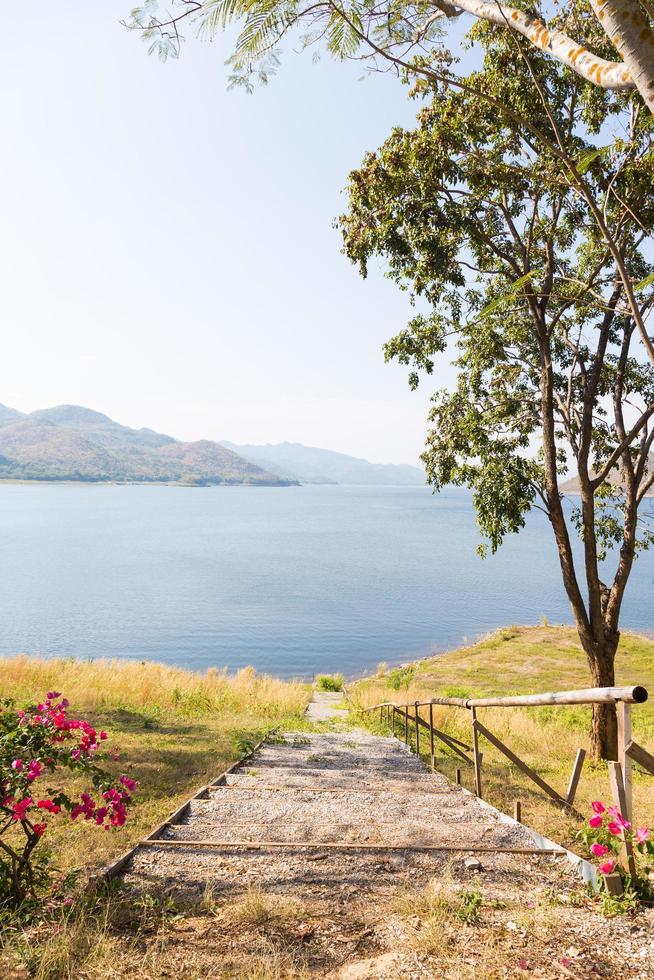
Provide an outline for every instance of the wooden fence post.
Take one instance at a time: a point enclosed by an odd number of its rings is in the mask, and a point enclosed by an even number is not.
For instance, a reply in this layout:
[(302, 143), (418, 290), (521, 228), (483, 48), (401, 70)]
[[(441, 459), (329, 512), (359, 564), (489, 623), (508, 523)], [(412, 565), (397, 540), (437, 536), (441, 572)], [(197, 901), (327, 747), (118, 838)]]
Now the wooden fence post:
[[(613, 761), (609, 761), (608, 765), (612, 796), (615, 805), (626, 820), (626, 801), (622, 770), (620, 763)], [(631, 843), (627, 841), (623, 832), (623, 843), (621, 853), (621, 862), (625, 870), (633, 879), (636, 874), (635, 862)]]
[(420, 744), (419, 723), (420, 725), (419, 716), (419, 702), (415, 701), (414, 705), (415, 719), (415, 727), (416, 749), (416, 754), (419, 758), (420, 754)]
[(627, 754), (627, 750), (632, 740), (632, 729), (631, 704), (622, 701), (617, 704), (618, 736), (618, 758), (622, 771), (622, 779), (624, 790), (624, 808), (623, 815), (626, 820), (631, 821), (633, 816), (632, 789), (632, 758)]
[(404, 709), (404, 740), (407, 745), (409, 741), (408, 734), (408, 704), (405, 704)]
[(435, 758), (434, 735), (433, 712), (433, 705), (431, 702), (429, 705), (429, 715), (430, 737), (430, 746), (431, 766), (433, 772), (435, 769)]
[(569, 783), (565, 799), (567, 804), (571, 806), (574, 801), (580, 777), (586, 754), (586, 751), (581, 747), (577, 753)]
[(479, 745), (478, 732), (476, 726), (476, 708), (471, 708), (472, 730), (472, 734), (474, 761), (475, 779), (475, 790), (478, 798), (483, 798), (482, 793), (482, 782), (481, 771), (482, 755), (479, 751)]

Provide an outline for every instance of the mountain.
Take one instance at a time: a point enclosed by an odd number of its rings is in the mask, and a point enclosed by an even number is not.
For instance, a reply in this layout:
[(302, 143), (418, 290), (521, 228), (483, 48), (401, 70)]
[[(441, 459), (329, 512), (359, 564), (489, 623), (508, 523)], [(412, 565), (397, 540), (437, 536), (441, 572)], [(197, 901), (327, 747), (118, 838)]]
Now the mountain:
[[(564, 482), (561, 486), (561, 491), (574, 495), (578, 495), (580, 491), (579, 486), (579, 478), (575, 476)], [(615, 487), (624, 486), (618, 469), (614, 468), (609, 475), (608, 482)], [(654, 453), (648, 457), (647, 471), (651, 474), (654, 470)], [(654, 487), (644, 496), (649, 497), (654, 497)]]
[(425, 485), (425, 475), (420, 468), (404, 464), (375, 464), (362, 459), (333, 451), (286, 442), (277, 444), (253, 445), (239, 445), (223, 440), (222, 445), (232, 450), (257, 465), (265, 467), (285, 478), (298, 480), (303, 483), (322, 484), (347, 484), (391, 486)]
[(133, 429), (120, 424), (103, 414), (81, 406), (63, 405), (26, 414), (0, 404), (0, 479), (184, 483), (192, 485), (222, 484), (287, 485), (293, 481), (280, 477), (249, 461), (219, 443), (206, 440), (186, 443), (147, 428)]

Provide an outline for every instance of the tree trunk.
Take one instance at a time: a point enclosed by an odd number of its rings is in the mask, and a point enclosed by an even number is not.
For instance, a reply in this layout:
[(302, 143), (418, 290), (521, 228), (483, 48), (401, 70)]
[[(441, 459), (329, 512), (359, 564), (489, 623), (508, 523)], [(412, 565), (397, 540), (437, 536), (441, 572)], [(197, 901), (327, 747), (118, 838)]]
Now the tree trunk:
[[(590, 738), (590, 755), (593, 760), (618, 760), (617, 718), (615, 705), (609, 704), (593, 705)], [(606, 637), (599, 643), (588, 643), (580, 636), (590, 666), (592, 686), (603, 687), (615, 686), (615, 673), (614, 666), (619, 637), (619, 633)]]
[(604, 30), (623, 60), (625, 68), (650, 110), (654, 113), (654, 32), (636, 0), (591, 0), (591, 5)]

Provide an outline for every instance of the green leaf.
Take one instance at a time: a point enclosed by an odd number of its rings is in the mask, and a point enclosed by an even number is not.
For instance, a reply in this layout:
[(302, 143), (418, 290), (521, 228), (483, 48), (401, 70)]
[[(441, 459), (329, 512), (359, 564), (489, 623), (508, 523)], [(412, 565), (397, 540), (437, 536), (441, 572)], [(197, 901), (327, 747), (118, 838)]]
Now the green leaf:
[(590, 166), (600, 155), (600, 148), (585, 150), (577, 159), (577, 169), (580, 174), (586, 173)]
[(634, 290), (639, 291), (654, 283), (654, 273), (652, 273), (634, 285)]
[(508, 291), (496, 297), (488, 304), (481, 311), (478, 318), (481, 319), (493, 312), (502, 304), (506, 301), (514, 298), (522, 287), (524, 285), (540, 274), (540, 270), (534, 270), (524, 275), (514, 282)]

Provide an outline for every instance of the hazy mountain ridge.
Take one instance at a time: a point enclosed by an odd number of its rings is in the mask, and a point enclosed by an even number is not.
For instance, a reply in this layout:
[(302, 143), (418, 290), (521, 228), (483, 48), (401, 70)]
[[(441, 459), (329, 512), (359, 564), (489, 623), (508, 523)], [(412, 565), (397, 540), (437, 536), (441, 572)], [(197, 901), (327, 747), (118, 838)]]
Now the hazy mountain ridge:
[(287, 478), (298, 480), (303, 483), (396, 486), (425, 485), (425, 475), (421, 469), (407, 464), (383, 464), (371, 463), (363, 459), (334, 451), (287, 442), (261, 445), (237, 444), (224, 440), (222, 444), (255, 464), (266, 467)]
[(106, 482), (161, 482), (165, 483), (286, 485), (292, 482), (248, 461), (219, 443), (210, 441), (182, 442), (147, 428), (133, 429), (115, 422), (106, 415), (80, 406), (63, 405), (26, 414), (0, 404), (0, 479)]
[[(575, 495), (580, 494), (580, 485), (578, 476), (573, 476), (564, 482), (561, 486), (561, 491)], [(618, 487), (624, 487), (621, 476), (618, 469), (614, 468), (609, 475), (608, 482), (612, 485)], [(647, 471), (651, 474), (654, 470), (654, 453), (648, 459)], [(649, 498), (654, 497), (654, 487), (644, 496)]]

